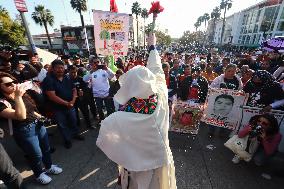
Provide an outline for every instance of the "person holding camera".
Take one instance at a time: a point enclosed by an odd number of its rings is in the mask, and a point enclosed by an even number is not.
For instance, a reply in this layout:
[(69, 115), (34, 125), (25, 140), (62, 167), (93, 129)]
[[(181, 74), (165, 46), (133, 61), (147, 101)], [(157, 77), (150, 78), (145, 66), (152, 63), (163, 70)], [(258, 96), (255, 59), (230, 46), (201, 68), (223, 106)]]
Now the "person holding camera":
[(105, 104), (107, 110), (107, 114), (109, 115), (114, 112), (113, 111), (113, 99), (109, 97), (109, 91), (110, 87), (109, 80), (113, 78), (115, 75), (110, 68), (108, 68), (106, 64), (104, 64), (97, 58), (96, 58), (91, 62), (92, 70), (92, 71), (84, 76), (83, 79), (86, 82), (90, 82), (95, 100), (97, 108), (99, 114), (100, 120), (103, 120), (105, 117), (103, 110), (103, 104)]
[[(30, 166), (33, 171), (37, 181), (42, 184), (48, 184), (52, 179), (46, 174), (54, 174), (56, 175), (61, 173), (62, 169), (57, 166), (52, 164), (50, 153), (50, 148), (47, 131), (44, 125), (43, 118), (38, 112), (36, 106), (30, 96), (26, 94), (26, 91), (21, 88), (17, 83), (16, 79), (8, 73), (0, 72), (0, 96), (1, 100), (0, 105), (0, 117), (7, 119), (12, 121), (13, 129), (13, 134), (15, 141), (20, 148), (24, 151), (29, 162)], [(45, 170), (43, 170), (42, 163), (45, 167)]]
[[(253, 158), (256, 165), (261, 166), (265, 164), (276, 153), (281, 140), (282, 136), (279, 131), (279, 125), (276, 118), (273, 115), (269, 114), (264, 114), (260, 115), (257, 115), (251, 118), (251, 119), (248, 125), (243, 128), (238, 134), (238, 138), (243, 138), (247, 136), (249, 136), (248, 140), (248, 144), (246, 150), (247, 151), (253, 139), (257, 139), (256, 140), (258, 146), (253, 155)], [(233, 163), (239, 163), (241, 159), (238, 155), (235, 155), (233, 159), (232, 158)]]

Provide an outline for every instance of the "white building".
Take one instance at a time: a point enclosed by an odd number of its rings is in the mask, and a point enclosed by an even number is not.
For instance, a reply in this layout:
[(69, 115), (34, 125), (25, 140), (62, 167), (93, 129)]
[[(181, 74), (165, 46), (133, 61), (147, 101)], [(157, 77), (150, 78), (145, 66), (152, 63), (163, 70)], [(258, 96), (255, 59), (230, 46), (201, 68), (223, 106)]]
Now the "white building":
[(214, 43), (219, 44), (230, 44), (238, 46), (259, 46), (264, 39), (267, 39), (272, 37), (284, 35), (284, 13), (283, 9), (284, 5), (284, 0), (266, 0), (259, 3), (241, 11), (230, 16), (226, 18), (225, 30), (224, 31), (223, 41), (221, 43), (222, 21), (217, 22), (215, 31), (214, 36)]
[[(48, 38), (46, 34), (40, 34), (38, 35), (34, 35), (32, 36), (36, 47), (43, 49), (49, 49), (49, 45)], [(59, 50), (63, 49), (63, 45), (62, 34), (59, 32), (55, 32), (57, 33), (53, 33), (49, 34), (49, 35), (51, 39), (52, 49), (55, 50)]]
[(137, 16), (134, 15), (130, 16), (130, 25), (129, 29), (130, 33), (129, 40), (131, 43), (131, 45), (142, 47), (144, 44), (144, 19), (142, 17), (138, 16), (138, 42), (137, 39), (137, 22), (136, 17)]

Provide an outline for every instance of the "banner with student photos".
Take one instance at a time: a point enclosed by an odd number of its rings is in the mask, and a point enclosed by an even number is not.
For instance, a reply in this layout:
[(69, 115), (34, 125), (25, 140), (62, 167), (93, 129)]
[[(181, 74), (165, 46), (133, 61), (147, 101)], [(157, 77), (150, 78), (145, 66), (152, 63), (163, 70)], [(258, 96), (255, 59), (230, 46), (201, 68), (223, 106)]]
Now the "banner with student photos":
[(183, 101), (177, 100), (178, 101), (173, 101), (171, 109), (171, 113), (170, 117), (171, 119), (170, 124), (170, 128), (169, 130), (174, 132), (190, 134), (198, 134), (199, 127), (201, 116), (202, 118), (203, 110), (203, 106), (198, 104), (193, 104), (187, 101)]
[(241, 108), (240, 107), (245, 105), (247, 101), (248, 97), (248, 95), (242, 91), (238, 91), (227, 89), (222, 89), (210, 88), (208, 92), (208, 95), (206, 101), (204, 105), (204, 114), (201, 120), (207, 124), (223, 128), (226, 128), (231, 130), (235, 130), (238, 126), (240, 122), (241, 114)]
[[(240, 128), (237, 130), (240, 130), (245, 126), (249, 124), (249, 122), (250, 118), (256, 115), (259, 115), (261, 110), (261, 108), (247, 106), (243, 106), (241, 111), (242, 111)], [(284, 136), (284, 111), (274, 110), (268, 113), (271, 114), (277, 119), (280, 129), (280, 133)], [(279, 146), (279, 150), (280, 152), (284, 152), (284, 141), (283, 138)]]

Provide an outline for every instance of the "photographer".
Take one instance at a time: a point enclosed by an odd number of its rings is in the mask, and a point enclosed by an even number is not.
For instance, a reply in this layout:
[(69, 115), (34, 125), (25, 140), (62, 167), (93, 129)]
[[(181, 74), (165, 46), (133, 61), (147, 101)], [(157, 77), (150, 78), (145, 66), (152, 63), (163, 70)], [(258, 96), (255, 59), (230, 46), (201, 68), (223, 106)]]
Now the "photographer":
[[(0, 117), (12, 120), (13, 128), (13, 134), (15, 141), (20, 148), (24, 151), (31, 167), (33, 171), (37, 181), (42, 184), (48, 184), (52, 179), (45, 174), (60, 174), (63, 170), (57, 166), (52, 164), (50, 153), (50, 149), (48, 137), (46, 130), (44, 126), (43, 117), (38, 113), (37, 109), (30, 96), (25, 93), (25, 90), (21, 89), (19, 85), (17, 85), (17, 81), (14, 77), (9, 74), (4, 72), (0, 72), (0, 96), (1, 100), (0, 105)], [(45, 165), (45, 171), (42, 167), (42, 163)]]
[(20, 53), (20, 49), (12, 49), (12, 48), (8, 46), (6, 47), (2, 47), (1, 51), (0, 52), (0, 71), (2, 71), (11, 74), (17, 79), (19, 83), (23, 83), (22, 82), (33, 78), (37, 76), (42, 68), (42, 66), (38, 59), (37, 55), (34, 56), (29, 59), (29, 58), (28, 54), (22, 54)]
[[(253, 158), (256, 165), (261, 166), (263, 165), (276, 153), (281, 140), (282, 136), (279, 132), (279, 127), (278, 123), (276, 119), (273, 115), (267, 114), (261, 114), (263, 115), (258, 115), (251, 118), (249, 125), (245, 126), (238, 134), (238, 138), (243, 138), (249, 135), (248, 143), (246, 151), (248, 151), (248, 149), (249, 145), (252, 140), (253, 139), (257, 139), (258, 145), (258, 146), (255, 153)], [(232, 159), (233, 163), (239, 163), (240, 159), (236, 154), (235, 157)]]
[(38, 60), (37, 55), (30, 58), (30, 61), (23, 60), (23, 59), (27, 59), (27, 57), (25, 57), (29, 55), (22, 55), (16, 54), (12, 59), (12, 75), (16, 78), (19, 83), (21, 83), (27, 80), (29, 80), (35, 77), (37, 77), (43, 67), (39, 61)]

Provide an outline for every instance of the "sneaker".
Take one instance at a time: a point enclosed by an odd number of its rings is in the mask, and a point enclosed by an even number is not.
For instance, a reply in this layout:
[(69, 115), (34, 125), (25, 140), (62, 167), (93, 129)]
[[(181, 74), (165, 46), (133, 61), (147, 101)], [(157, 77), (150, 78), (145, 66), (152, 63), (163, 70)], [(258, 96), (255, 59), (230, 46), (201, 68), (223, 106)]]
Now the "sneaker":
[(82, 141), (86, 140), (85, 139), (84, 137), (80, 135), (76, 135), (75, 137), (74, 135), (74, 139)]
[(66, 149), (70, 149), (72, 147), (72, 143), (69, 141), (65, 141), (64, 146)]
[(35, 179), (37, 180), (36, 181), (40, 183), (41, 184), (45, 185), (50, 183), (52, 180), (49, 176), (44, 173), (41, 173), (39, 177)]
[(63, 169), (61, 168), (56, 165), (52, 165), (51, 168), (50, 168), (47, 170), (46, 171), (47, 174), (50, 174), (57, 175), (61, 173), (62, 173)]
[(238, 164), (240, 161), (240, 159), (238, 155), (235, 155), (233, 159), (232, 158), (232, 162), (235, 164)]

